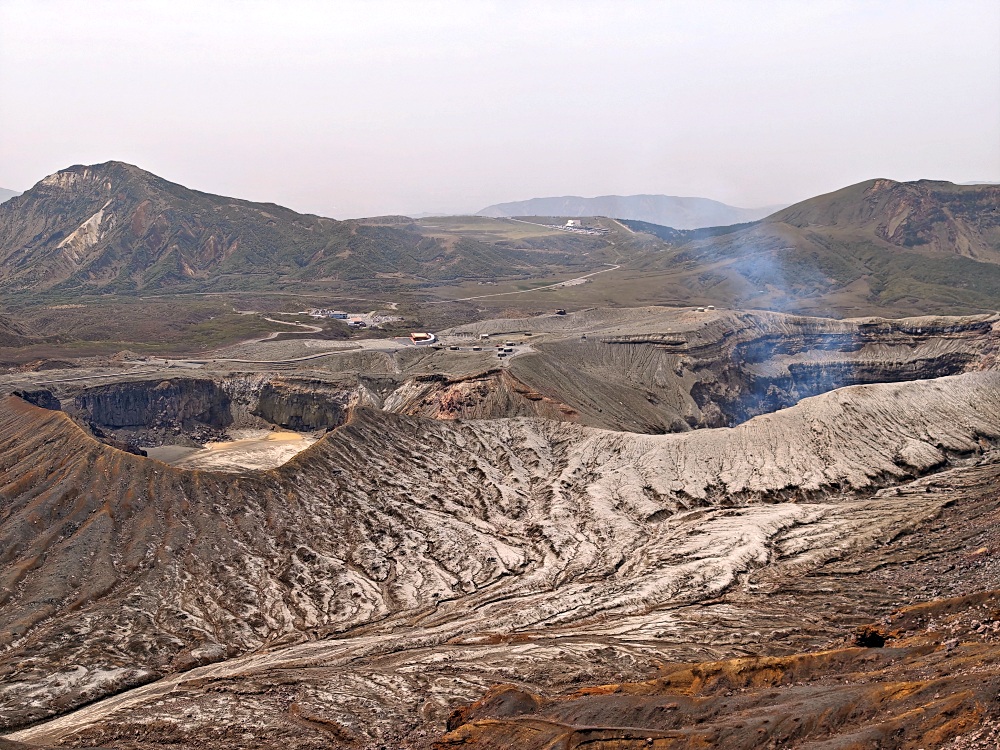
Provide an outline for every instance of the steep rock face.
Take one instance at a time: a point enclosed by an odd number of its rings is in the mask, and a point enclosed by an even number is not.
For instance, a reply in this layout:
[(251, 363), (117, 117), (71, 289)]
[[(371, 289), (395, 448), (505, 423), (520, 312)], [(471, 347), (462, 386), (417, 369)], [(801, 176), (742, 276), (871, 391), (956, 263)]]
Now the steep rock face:
[(222, 438), (226, 429), (275, 425), (293, 430), (310, 431), (337, 427), (344, 422), (349, 408), (367, 401), (377, 405), (379, 400), (366, 397), (367, 389), (358, 382), (325, 381), (316, 379), (229, 375), (215, 379), (183, 377), (151, 380), (129, 380), (107, 385), (68, 389), (67, 398), (72, 404), (71, 413), (97, 432), (116, 434), (127, 442), (147, 444), (199, 441)]
[[(837, 554), (838, 545), (870, 546), (939, 511), (943, 500), (936, 494), (867, 497), (871, 490), (933, 470), (957, 456), (976, 456), (1000, 437), (1000, 374), (983, 372), (925, 382), (857, 387), (806, 400), (794, 408), (732, 428), (661, 436), (609, 432), (535, 419), (442, 422), (358, 409), (351, 420), (279, 469), (236, 476), (177, 470), (94, 442), (64, 415), (9, 398), (0, 405), (0, 634), (0, 717), (7, 726), (22, 724), (138, 683), (266, 646), (326, 636), (299, 656), (341, 665), (415, 649), (554, 628), (582, 635), (610, 627), (648, 634), (671, 629), (670, 606), (716, 597), (777, 555), (792, 566), (809, 567)], [(399, 676), (406, 700), (370, 697), (379, 680), (362, 689), (339, 684), (337, 720), (361, 736), (386, 730), (359, 705), (410, 705), (414, 687)], [(483, 688), (481, 682), (457, 678), (461, 696)], [(495, 659), (510, 659), (509, 648), (496, 646)]]
[(354, 390), (345, 390), (317, 380), (305, 381), (301, 380), (291, 381), (272, 380), (264, 384), (256, 396), (256, 404), (251, 412), (270, 423), (294, 430), (309, 431), (319, 429), (331, 429), (339, 426), (346, 420), (347, 410), (356, 398)]
[(13, 395), (23, 399), (27, 402), (45, 409), (56, 410), (61, 410), (61, 402), (52, 392), (47, 389), (38, 389), (29, 391), (15, 391)]
[(485, 419), (509, 417), (534, 416), (572, 422), (577, 413), (573, 408), (554, 399), (523, 383), (507, 370), (491, 370), (474, 376), (452, 378), (437, 375), (412, 378), (395, 390), (385, 402), (385, 409), (399, 413), (436, 419)]
[[(590, 339), (550, 335), (505, 367), (488, 369), (461, 376), (413, 373), (355, 374), (303, 377), (248, 373), (131, 381), (101, 386), (63, 385), (57, 395), (86, 422), (132, 442), (147, 433), (147, 446), (189, 438), (203, 442), (227, 427), (263, 427), (274, 425), (305, 431), (334, 428), (343, 422), (348, 409), (360, 405), (435, 419), (486, 419), (531, 416), (628, 431), (651, 433), (682, 432), (694, 428), (731, 426), (842, 386), (940, 377), (991, 366), (1000, 350), (997, 316), (939, 318), (831, 320), (768, 313), (692, 312), (650, 308), (641, 333), (623, 333), (616, 324), (590, 333)], [(558, 325), (590, 325), (570, 314)], [(391, 361), (377, 363), (379, 368), (392, 369)], [(463, 327), (457, 335), (474, 335)]]
[[(537, 345), (537, 353), (515, 358), (508, 372), (527, 387), (573, 411), (573, 419), (585, 424), (639, 432), (676, 432), (694, 428), (736, 425), (754, 416), (790, 406), (802, 399), (848, 385), (932, 378), (977, 369), (1000, 349), (996, 315), (959, 318), (862, 319), (841, 321), (760, 312), (746, 313), (724, 312), (657, 314), (652, 309), (641, 333), (624, 333), (613, 327), (598, 331), (583, 318), (577, 326), (590, 332), (587, 340), (569, 337)], [(557, 411), (545, 416), (566, 417)], [(574, 326), (573, 320), (557, 325)]]
[(155, 382), (124, 382), (90, 388), (77, 396), (74, 403), (75, 412), (82, 418), (99, 426), (111, 428), (145, 428), (157, 429), (188, 426), (195, 422), (209, 427), (224, 428), (232, 423), (229, 396), (217, 383), (209, 379), (180, 378)]
[(921, 318), (896, 321), (860, 322), (852, 330), (818, 329), (801, 320), (798, 335), (778, 332), (765, 326), (759, 336), (733, 342), (728, 349), (728, 362), (716, 360), (717, 379), (700, 381), (691, 389), (692, 396), (702, 409), (709, 405), (718, 409), (725, 424), (737, 424), (754, 416), (790, 406), (802, 399), (849, 385), (928, 379), (955, 374), (978, 368), (984, 356), (1000, 348), (1000, 339), (994, 330), (997, 321), (991, 318), (972, 319), (962, 322), (950, 319)]

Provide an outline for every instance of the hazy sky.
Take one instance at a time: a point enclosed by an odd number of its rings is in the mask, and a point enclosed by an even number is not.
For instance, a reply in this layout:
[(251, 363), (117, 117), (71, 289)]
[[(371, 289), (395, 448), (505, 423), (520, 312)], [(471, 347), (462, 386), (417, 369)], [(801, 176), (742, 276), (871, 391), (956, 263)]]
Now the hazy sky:
[(24, 190), (47, 174), (73, 164), (121, 159), (198, 190), (284, 204), (297, 210), (338, 217), (426, 211), (469, 212), (497, 202), (540, 196), (660, 193), (709, 197), (748, 207), (796, 200), (872, 177), (1000, 180), (1000, 2), (990, 1), (728, 2), (511, 2), (252, 2), (0, 0), (0, 186)]

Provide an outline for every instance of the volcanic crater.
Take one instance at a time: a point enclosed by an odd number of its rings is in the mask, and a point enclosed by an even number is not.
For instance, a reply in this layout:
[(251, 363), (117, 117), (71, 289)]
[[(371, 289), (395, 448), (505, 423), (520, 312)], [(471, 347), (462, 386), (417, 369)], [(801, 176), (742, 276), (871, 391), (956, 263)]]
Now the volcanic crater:
[[(460, 352), (409, 349), (365, 362), (347, 353), (293, 372), (241, 369), (211, 359), (95, 374), (20, 373), (6, 377), (0, 409), (0, 723), (12, 741), (71, 746), (156, 747), (509, 747), (688, 747), (729, 741), (734, 722), (753, 723), (757, 739), (806, 747), (848, 747), (864, 722), (886, 748), (957, 736), (997, 700), (995, 601), (979, 591), (999, 588), (993, 533), (1000, 461), (1000, 316), (832, 320), (778, 314), (644, 308), (477, 322), (440, 332)], [(271, 438), (297, 432), (296, 450), (192, 464), (204, 444)], [(809, 701), (847, 670), (864, 687), (823, 693), (840, 718), (810, 717), (792, 732), (788, 701)], [(515, 339), (524, 352), (502, 364), (470, 346), (484, 336)], [(921, 566), (960, 565), (981, 562), (981, 578), (956, 583), (921, 575)], [(907, 613), (918, 579), (927, 596), (954, 596), (954, 608), (931, 610), (919, 622)], [(949, 669), (957, 676), (889, 701), (887, 685), (924, 680), (926, 669)], [(853, 644), (855, 630), (867, 623), (879, 628), (890, 650)], [(966, 638), (958, 652), (936, 635), (943, 627)], [(915, 710), (928, 717), (899, 734), (899, 717)], [(972, 694), (963, 669), (981, 675)], [(831, 657), (794, 656), (821, 649)], [(881, 700), (867, 715), (856, 707)]]

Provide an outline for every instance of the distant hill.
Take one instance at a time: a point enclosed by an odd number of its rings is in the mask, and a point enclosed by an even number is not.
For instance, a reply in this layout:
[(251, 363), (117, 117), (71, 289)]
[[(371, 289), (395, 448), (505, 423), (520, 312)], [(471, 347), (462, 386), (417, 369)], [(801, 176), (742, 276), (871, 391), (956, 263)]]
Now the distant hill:
[(641, 195), (625, 196), (609, 195), (592, 198), (573, 196), (540, 198), (492, 205), (479, 211), (477, 215), (493, 217), (528, 216), (561, 216), (568, 217), (605, 216), (620, 219), (632, 219), (679, 229), (692, 229), (741, 223), (758, 220), (785, 206), (781, 205), (749, 209), (735, 207), (706, 198), (659, 195)]
[(98, 291), (120, 293), (179, 288), (206, 290), (272, 288), (276, 282), (311, 283), (406, 277), (428, 280), (505, 276), (537, 272), (538, 267), (581, 262), (574, 253), (496, 245), (462, 237), (444, 239), (424, 236), (407, 216), (345, 221), (300, 214), (274, 204), (255, 203), (192, 190), (120, 161), (91, 166), (74, 166), (45, 178), (16, 201), (0, 204), (0, 288), (18, 291)]
[(686, 273), (692, 295), (724, 300), (727, 304), (798, 310), (849, 312), (854, 305), (892, 310), (1000, 310), (1000, 185), (963, 186), (937, 181), (898, 182), (877, 178), (792, 205), (764, 219), (744, 226), (680, 232), (669, 228), (642, 227), (629, 221), (630, 228), (658, 236), (672, 246), (667, 252), (653, 252), (635, 263), (639, 268)]
[(22, 194), (19, 192), (3, 188), (0, 188), (0, 203), (6, 202), (7, 200)]
[(764, 224), (791, 226), (807, 232), (824, 231), (831, 234), (849, 234), (936, 256), (960, 256), (991, 263), (1000, 263), (1000, 186), (988, 185), (959, 186), (949, 182), (924, 180), (902, 183), (884, 179), (875, 179), (798, 203), (768, 217)]
[(346, 285), (386, 290), (426, 286), (463, 279), (538, 278), (615, 263), (636, 282), (609, 289), (609, 303), (709, 304), (800, 311), (820, 314), (966, 312), (1000, 309), (1000, 185), (959, 186), (948, 182), (871, 180), (789, 206), (757, 221), (690, 229), (623, 217), (591, 234), (550, 228), (566, 220), (565, 206), (548, 206), (561, 219), (511, 222), (483, 217), (443, 218), (418, 223), (403, 215), (344, 221), (301, 214), (273, 204), (255, 203), (191, 190), (119, 161), (91, 166), (75, 166), (45, 178), (17, 199), (0, 204), (0, 292), (32, 304), (82, 294), (140, 294), (183, 291), (327, 290)]
[(0, 348), (5, 347), (14, 347), (21, 346), (27, 343), (31, 340), (31, 336), (20, 323), (5, 315), (0, 315)]

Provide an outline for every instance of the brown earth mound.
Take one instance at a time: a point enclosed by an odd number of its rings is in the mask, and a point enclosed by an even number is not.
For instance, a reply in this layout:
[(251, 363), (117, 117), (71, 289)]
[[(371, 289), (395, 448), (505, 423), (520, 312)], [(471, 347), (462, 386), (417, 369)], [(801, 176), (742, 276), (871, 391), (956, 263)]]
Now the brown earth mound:
[[(854, 640), (870, 640), (872, 633), (879, 633), (886, 646), (870, 648), (856, 646), (780, 657), (755, 657), (668, 667), (655, 681), (589, 687), (564, 697), (545, 697), (507, 686), (496, 687), (481, 700), (455, 713), (449, 721), (451, 731), (434, 746), (438, 750), (462, 747), (531, 750), (586, 747), (590, 750), (613, 750), (723, 748), (730, 750), (755, 750), (759, 748), (816, 748), (848, 750), (859, 748), (939, 748), (954, 737), (979, 731), (985, 720), (1000, 717), (1000, 590), (908, 607), (855, 634)], [(979, 747), (995, 747), (1000, 737), (995, 726), (968, 740), (983, 740)]]

